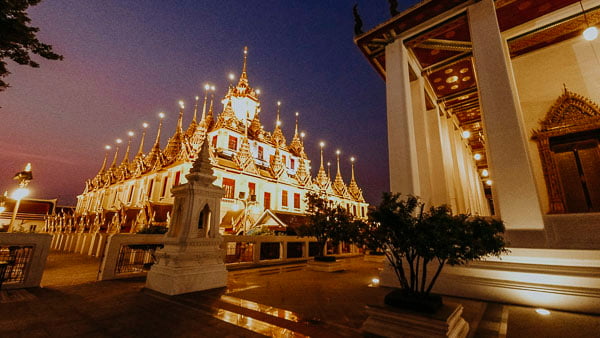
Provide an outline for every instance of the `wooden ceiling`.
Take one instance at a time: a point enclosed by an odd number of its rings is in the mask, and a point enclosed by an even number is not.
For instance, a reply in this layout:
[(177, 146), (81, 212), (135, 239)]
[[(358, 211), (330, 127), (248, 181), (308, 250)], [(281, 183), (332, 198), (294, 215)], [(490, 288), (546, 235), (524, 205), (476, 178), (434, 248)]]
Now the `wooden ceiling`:
[[(405, 41), (405, 45), (417, 61), (421, 72), (428, 82), (438, 102), (448, 114), (455, 116), (461, 129), (470, 131), (469, 145), (474, 153), (479, 153), (484, 157), (476, 163), (480, 169), (486, 168), (485, 143), (480, 112), (475, 71), (472, 58), (472, 48), (467, 15), (464, 11), (457, 10), (457, 15)], [(355, 39), (357, 45), (381, 75), (385, 78), (385, 46), (401, 33), (449, 10), (473, 3), (466, 0), (433, 0), (413, 7)], [(587, 27), (583, 15), (580, 13), (564, 20), (512, 39), (508, 43), (510, 52), (513, 57), (527, 53), (573, 37), (581, 33)], [(525, 23), (577, 2), (578, 0), (497, 0), (495, 3), (498, 22), (501, 32)], [(589, 24), (600, 23), (600, 7), (586, 12)]]

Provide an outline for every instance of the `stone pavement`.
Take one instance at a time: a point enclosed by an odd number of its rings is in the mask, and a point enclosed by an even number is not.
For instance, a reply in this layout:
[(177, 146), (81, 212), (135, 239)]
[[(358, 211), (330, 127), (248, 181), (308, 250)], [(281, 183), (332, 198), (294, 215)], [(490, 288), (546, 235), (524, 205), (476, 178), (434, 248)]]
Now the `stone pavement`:
[[(228, 286), (222, 289), (169, 297), (144, 289), (144, 278), (95, 282), (99, 261), (83, 256), (51, 253), (40, 289), (0, 291), (0, 337), (141, 337), (250, 337), (255, 336), (300, 337), (304, 336), (323, 337), (361, 337), (360, 327), (366, 318), (364, 305), (381, 302), (389, 289), (369, 286), (372, 278), (378, 276), (378, 263), (364, 262), (358, 258), (350, 259), (349, 269), (343, 272), (331, 273), (308, 271), (303, 264), (230, 271)], [(464, 316), (471, 326), (470, 337), (595, 337), (600, 331), (600, 317), (596, 316), (553, 311), (547, 316), (539, 315), (533, 308), (445, 297), (445, 301), (462, 303), (465, 308)]]

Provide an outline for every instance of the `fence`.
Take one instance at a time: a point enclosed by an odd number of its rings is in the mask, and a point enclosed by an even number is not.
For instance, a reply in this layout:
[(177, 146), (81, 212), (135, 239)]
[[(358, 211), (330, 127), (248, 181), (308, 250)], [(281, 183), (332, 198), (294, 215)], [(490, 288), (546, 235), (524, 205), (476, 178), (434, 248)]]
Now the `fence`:
[[(224, 260), (228, 270), (250, 267), (306, 261), (317, 255), (319, 248), (315, 238), (311, 237), (281, 236), (243, 236), (225, 235), (222, 246), (225, 252)], [(155, 261), (154, 253), (159, 248), (163, 248), (164, 235), (116, 234), (109, 236), (103, 256), (98, 279), (101, 280), (130, 277), (145, 274)], [(337, 246), (328, 245), (323, 252), (341, 257), (355, 255), (360, 252), (354, 245), (341, 244)]]
[(50, 244), (51, 236), (46, 234), (16, 233), (2, 233), (0, 236), (0, 288), (9, 289), (36, 287), (40, 285), (41, 280)]

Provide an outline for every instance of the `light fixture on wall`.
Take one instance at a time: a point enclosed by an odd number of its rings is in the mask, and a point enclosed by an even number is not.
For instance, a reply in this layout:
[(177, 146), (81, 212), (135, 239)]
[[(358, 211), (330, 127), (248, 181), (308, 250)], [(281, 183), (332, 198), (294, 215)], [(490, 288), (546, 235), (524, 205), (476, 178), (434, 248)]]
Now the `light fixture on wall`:
[(581, 0), (579, 0), (579, 1), (584, 18), (587, 27), (583, 32), (583, 36), (585, 40), (590, 41), (595, 40), (598, 36), (598, 29), (594, 26), (590, 26), (588, 19), (586, 14)]

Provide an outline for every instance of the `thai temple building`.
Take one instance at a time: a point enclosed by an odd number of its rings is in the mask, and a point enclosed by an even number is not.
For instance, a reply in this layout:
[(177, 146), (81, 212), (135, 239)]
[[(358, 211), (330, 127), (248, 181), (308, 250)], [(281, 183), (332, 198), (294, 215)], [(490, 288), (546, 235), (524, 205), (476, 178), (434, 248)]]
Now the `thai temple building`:
[(80, 228), (109, 233), (136, 232), (149, 225), (168, 225), (173, 201), (170, 188), (186, 182), (186, 176), (204, 141), (210, 144), (210, 159), (217, 179), (214, 183), (225, 188), (225, 197), (221, 200), (220, 233), (249, 234), (258, 230), (283, 233), (293, 233), (292, 227), (302, 223), (305, 207), (305, 194), (315, 192), (344, 207), (355, 216), (365, 218), (368, 206), (355, 179), (353, 162), (350, 182), (346, 184), (341, 174), (338, 154), (336, 176), (332, 180), (324, 168), (322, 144), (320, 163), (316, 177), (311, 176), (311, 162), (305, 153), (303, 135), (298, 129), (298, 112), (293, 136), (289, 142), (281, 129), (280, 102), (277, 107), (277, 117), (272, 131), (266, 131), (260, 118), (261, 108), (259, 92), (250, 86), (247, 71), (247, 48), (245, 48), (242, 71), (237, 85), (230, 85), (221, 101), (222, 109), (219, 114), (214, 101), (214, 86), (209, 98), (207, 89), (201, 109), (197, 96), (191, 122), (184, 127), (184, 105), (181, 101), (176, 129), (171, 135), (165, 148), (161, 148), (162, 118), (153, 144), (148, 152), (144, 151), (145, 130), (135, 155), (130, 139), (122, 156), (117, 147), (109, 166), (107, 161), (108, 151), (98, 175), (86, 181), (85, 189), (78, 199), (75, 215)]

